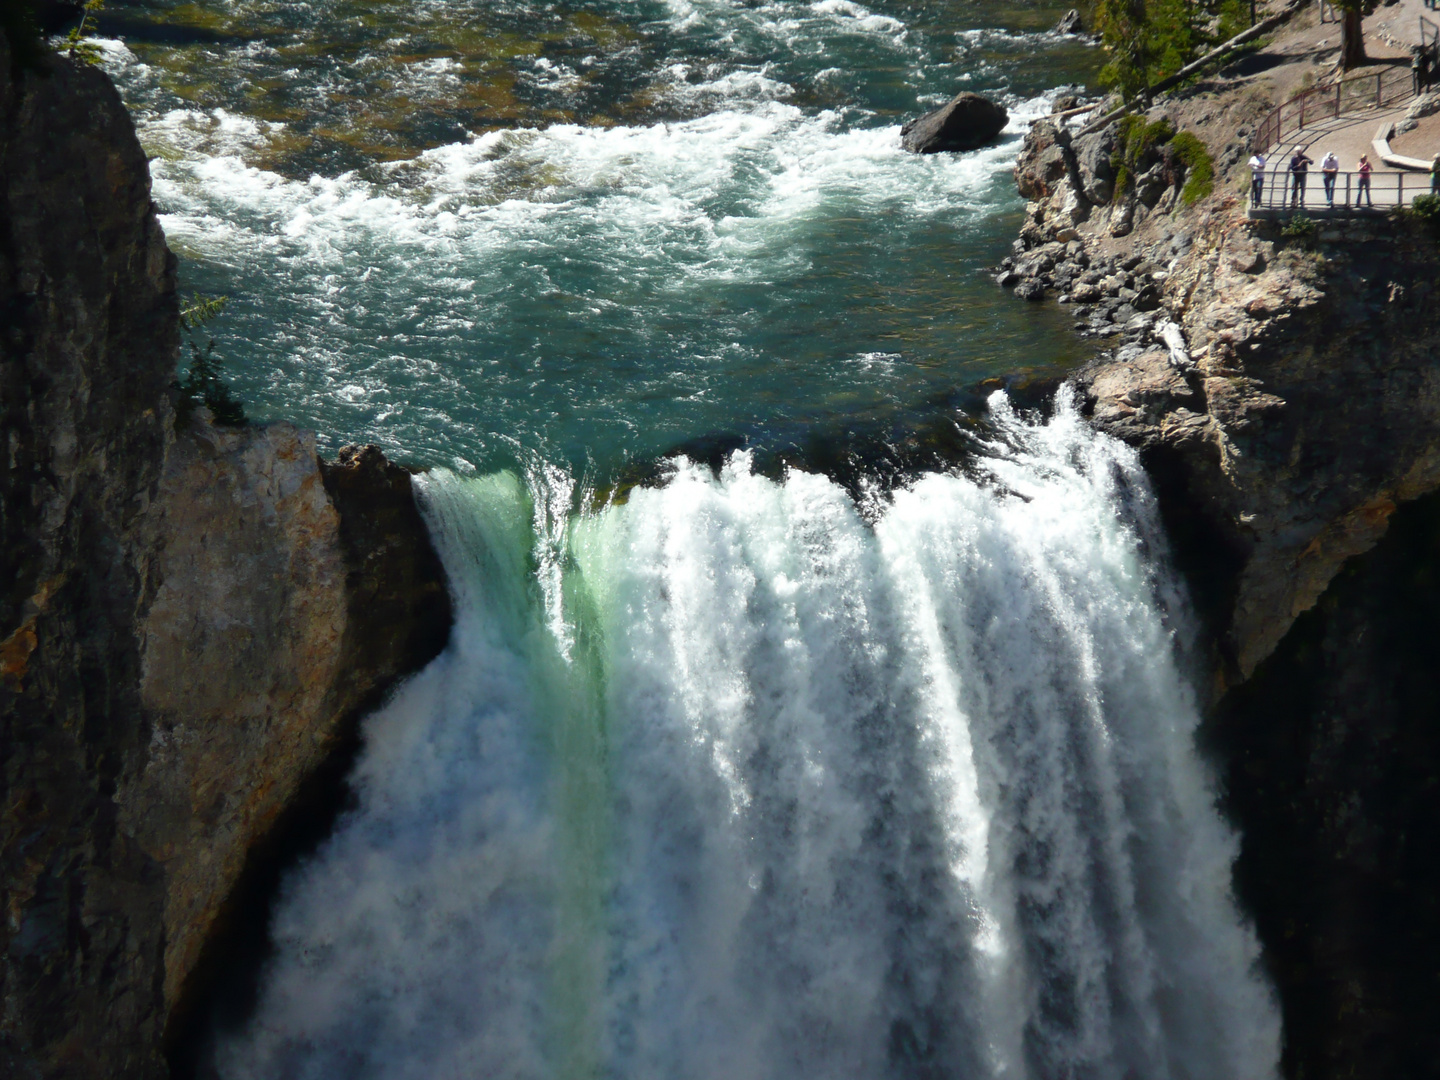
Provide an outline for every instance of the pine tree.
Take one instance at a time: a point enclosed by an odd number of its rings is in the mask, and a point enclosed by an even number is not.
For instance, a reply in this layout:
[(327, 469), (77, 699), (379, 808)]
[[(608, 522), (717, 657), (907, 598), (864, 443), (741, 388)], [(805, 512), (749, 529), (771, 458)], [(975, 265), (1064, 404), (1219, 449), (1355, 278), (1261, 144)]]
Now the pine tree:
[(1249, 9), (1245, 0), (1097, 0), (1095, 22), (1111, 60), (1101, 72), (1102, 80), (1119, 89), (1127, 98), (1142, 94), (1146, 89), (1178, 71), (1210, 49), (1240, 32), (1249, 23)]
[(221, 377), (221, 363), (214, 353), (216, 342), (211, 338), (202, 350), (196, 339), (196, 330), (222, 313), (228, 297), (204, 297), (194, 294), (190, 303), (183, 307), (180, 314), (181, 325), (186, 334), (191, 354), (191, 363), (185, 379), (177, 384), (176, 413), (177, 427), (183, 427), (196, 407), (202, 404), (208, 408), (216, 423), (227, 426), (241, 426), (247, 423), (243, 405)]

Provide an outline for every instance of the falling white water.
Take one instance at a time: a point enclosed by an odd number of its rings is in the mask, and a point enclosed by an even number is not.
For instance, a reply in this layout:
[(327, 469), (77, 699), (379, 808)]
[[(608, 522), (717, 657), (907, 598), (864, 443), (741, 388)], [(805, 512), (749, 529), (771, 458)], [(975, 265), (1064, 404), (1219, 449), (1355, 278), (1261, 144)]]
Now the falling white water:
[(991, 402), (998, 438), (971, 476), (930, 475), (862, 513), (829, 479), (797, 472), (777, 484), (736, 455), (719, 476), (686, 464), (664, 485), (578, 518), (557, 512), (573, 485), (562, 475), (427, 478), (425, 500), (456, 591), (458, 621), (450, 649), (368, 722), (355, 809), (315, 859), (293, 875), (276, 916), (277, 947), (256, 1016), (219, 1049), (225, 1078), (764, 1080), (906, 1077), (1264, 1080), (1276, 1074), (1280, 1022), (1256, 967), (1257, 946), (1229, 896), (1235, 840), (1218, 818), (1208, 777), (1192, 746), (1197, 710), (1173, 658), (1180, 608), (1159, 566), (1151, 496), (1132, 451), (1086, 428), (1064, 397), (1050, 422), (1019, 420), (999, 395)]

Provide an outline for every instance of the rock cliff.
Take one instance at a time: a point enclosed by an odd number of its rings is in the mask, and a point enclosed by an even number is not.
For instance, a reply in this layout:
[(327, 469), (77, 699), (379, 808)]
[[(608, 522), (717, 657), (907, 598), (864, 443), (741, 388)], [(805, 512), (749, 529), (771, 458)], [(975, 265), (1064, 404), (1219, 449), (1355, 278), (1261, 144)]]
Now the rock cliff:
[(347, 448), (334, 465), (317, 461), (313, 436), (283, 424), (219, 430), (202, 418), (177, 437), (170, 394), (179, 350), (174, 266), (150, 202), (148, 167), (119, 96), (102, 73), (50, 56), (20, 71), (0, 34), (0, 399), (8, 466), (0, 480), (0, 807), (0, 1075), (20, 1077), (164, 1077), (166, 1028), (189, 1004), (203, 956), (223, 932), (244, 879), (307, 783), (354, 740), (357, 715), (443, 647), (450, 624), (448, 593), (405, 474), (373, 449)]
[(1285, 1016), (1284, 1074), (1293, 1080), (1360, 1076), (1397, 1080), (1435, 1073), (1440, 1010), (1433, 851), (1440, 838), (1440, 736), (1434, 703), (1440, 691), (1440, 492), (1440, 313), (1435, 302), (1440, 242), (1416, 220), (1379, 215), (1290, 230), (1247, 218), (1240, 200), (1245, 140), (1259, 111), (1253, 91), (1219, 82), (1177, 96), (1142, 121), (1200, 133), (1212, 155), (1219, 191), (1187, 202), (1188, 164), (1153, 147), (1135, 154), (1115, 127), (1080, 135), (1044, 120), (1033, 127), (1017, 167), (1017, 184), (1030, 201), (1020, 238), (996, 278), (1025, 299), (1057, 298), (1075, 314), (1075, 331), (1101, 345), (1096, 359), (1075, 376), (1095, 424), (1140, 448), (1160, 498), (1176, 556), (1213, 642), (1205, 738), (1224, 783), (1226, 807), (1243, 835), (1235, 886), (1257, 925)]
[(1386, 534), (1372, 550), (1349, 561), (1250, 679), (1224, 698), (1209, 724), (1208, 741), (1226, 767), (1229, 812), (1246, 827), (1236, 875), (1239, 894), (1256, 919), (1285, 1010), (1285, 1074), (1297, 1078), (1359, 1077), (1402, 1080), (1434, 1075), (1440, 1058), (1440, 998), (1434, 985), (1440, 966), (1440, 865), (1434, 854), (1440, 827), (1440, 724), (1436, 723), (1437, 674), (1440, 670), (1440, 493), (1401, 506), (1392, 516)]
[(1440, 314), (1432, 300), (1440, 249), (1420, 227), (1385, 217), (1327, 226), (1314, 238), (1285, 239), (1274, 225), (1247, 221), (1240, 200), (1224, 192), (1187, 207), (1179, 197), (1186, 172), (1153, 167), (1161, 189), (1145, 189), (1142, 175), (1123, 196), (1114, 195), (1111, 133), (1098, 132), (1074, 141), (1044, 121), (1033, 130), (1016, 171), (1023, 190), (1034, 196), (1017, 253), (1000, 277), (1023, 295), (1052, 294), (1073, 305), (1078, 331), (1116, 343), (1078, 377), (1097, 425), (1143, 448), (1152, 473), (1163, 488), (1180, 556), (1200, 578), (1196, 594), (1216, 632), (1218, 688), (1248, 677), (1274, 649), (1298, 615), (1312, 606), (1346, 559), (1375, 545), (1396, 505), (1440, 486), (1440, 374), (1431, 362), (1440, 344)]

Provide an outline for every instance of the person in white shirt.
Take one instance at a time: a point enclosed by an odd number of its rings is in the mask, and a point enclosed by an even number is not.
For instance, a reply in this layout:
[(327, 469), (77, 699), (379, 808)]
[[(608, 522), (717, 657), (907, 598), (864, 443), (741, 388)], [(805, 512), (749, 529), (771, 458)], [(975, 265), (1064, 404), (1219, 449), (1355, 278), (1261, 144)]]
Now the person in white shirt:
[(1257, 207), (1261, 204), (1263, 191), (1265, 169), (1267, 164), (1266, 159), (1263, 154), (1257, 153), (1249, 159), (1249, 166), (1252, 171), (1252, 186), (1251, 191), (1252, 205)]
[(1325, 194), (1328, 206), (1334, 208), (1334, 194), (1339, 167), (1339, 161), (1337, 156), (1332, 150), (1324, 156), (1321, 162), (1321, 170)]

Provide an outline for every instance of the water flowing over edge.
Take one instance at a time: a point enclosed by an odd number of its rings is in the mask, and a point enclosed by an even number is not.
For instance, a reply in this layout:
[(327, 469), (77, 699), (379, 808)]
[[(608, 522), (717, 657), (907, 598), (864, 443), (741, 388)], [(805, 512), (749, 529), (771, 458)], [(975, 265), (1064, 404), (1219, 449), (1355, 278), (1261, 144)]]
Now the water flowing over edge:
[(827, 478), (794, 471), (780, 483), (754, 474), (740, 453), (719, 474), (683, 463), (669, 482), (593, 512), (571, 514), (573, 481), (557, 470), (423, 479), (424, 499), (458, 598), (451, 648), (368, 721), (355, 809), (315, 859), (292, 876), (275, 921), (278, 950), (257, 1016), (219, 1049), (225, 1077), (724, 1077), (921, 1076), (1257, 1078), (1276, 1075), (1279, 1014), (1256, 969), (1258, 947), (1229, 895), (1235, 840), (1216, 814), (1210, 780), (1192, 745), (1197, 708), (1173, 658), (1185, 608), (1164, 570), (1153, 500), (1133, 450), (1088, 429), (1064, 391), (1050, 421), (1026, 420), (993, 397), (994, 439), (971, 477), (931, 474), (860, 509)]

